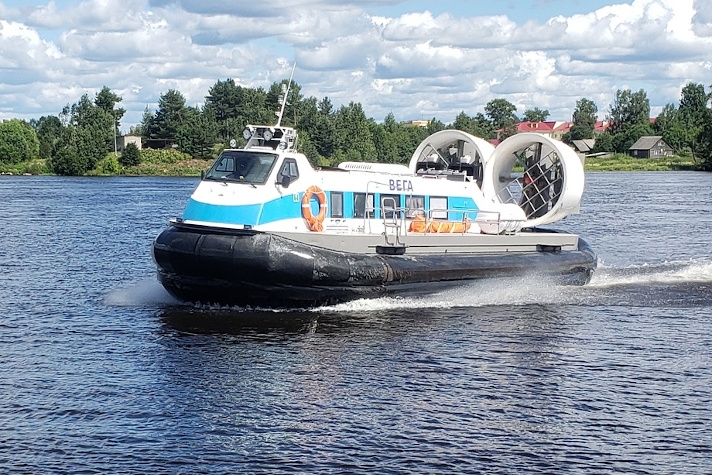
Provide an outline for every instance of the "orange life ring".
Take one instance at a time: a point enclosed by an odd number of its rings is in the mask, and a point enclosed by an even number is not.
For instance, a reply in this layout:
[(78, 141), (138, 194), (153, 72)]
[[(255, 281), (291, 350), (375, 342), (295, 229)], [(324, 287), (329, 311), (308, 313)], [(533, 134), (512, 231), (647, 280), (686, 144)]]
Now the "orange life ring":
[[(327, 210), (326, 193), (317, 186), (313, 185), (307, 189), (301, 201), (302, 211), (302, 215), (305, 220), (310, 231), (323, 231), (323, 226), (322, 224), (326, 216)], [(311, 212), (311, 198), (315, 196), (319, 204), (319, 211), (316, 217)]]

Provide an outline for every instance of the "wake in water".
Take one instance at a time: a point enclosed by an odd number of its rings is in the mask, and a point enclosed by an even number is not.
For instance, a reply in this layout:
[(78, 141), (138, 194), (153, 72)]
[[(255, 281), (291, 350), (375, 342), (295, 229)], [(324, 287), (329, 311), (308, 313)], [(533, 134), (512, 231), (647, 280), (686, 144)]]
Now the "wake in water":
[(620, 268), (600, 264), (589, 284), (583, 287), (558, 285), (545, 276), (528, 276), (524, 278), (489, 279), (460, 285), (454, 284), (453, 288), (433, 294), (407, 298), (395, 297), (386, 297), (375, 299), (364, 299), (311, 310), (316, 312), (328, 310), (338, 312), (367, 312), (397, 309), (476, 307), (508, 305), (517, 306), (536, 304), (549, 305), (613, 305), (620, 304), (637, 306), (642, 305), (677, 305), (682, 302), (694, 305), (712, 305), (712, 261), (687, 261), (639, 265)]
[[(589, 284), (582, 287), (558, 285), (544, 276), (530, 276), (519, 278), (489, 279), (463, 284), (455, 284), (449, 289), (432, 294), (403, 297), (386, 297), (371, 299), (362, 299), (335, 305), (301, 310), (315, 313), (326, 312), (374, 312), (398, 309), (477, 307), (506, 305), (517, 306), (534, 304), (553, 305), (614, 305), (621, 302), (629, 305), (672, 304), (681, 301), (704, 303), (708, 299), (712, 305), (712, 262), (703, 260), (636, 265), (625, 267), (609, 267), (601, 262)], [(154, 279), (149, 278), (125, 287), (111, 291), (104, 298), (105, 304), (113, 306), (152, 306), (163, 307), (183, 305), (173, 297)], [(188, 304), (193, 310), (207, 312), (231, 312), (240, 313), (259, 312), (288, 313), (296, 310), (234, 307)]]
[(172, 298), (157, 281), (150, 279), (110, 292), (105, 298), (107, 305), (160, 307), (159, 315), (166, 325), (181, 332), (194, 334), (213, 333), (241, 335), (260, 335), (275, 332), (315, 333), (317, 328), (342, 328), (352, 325), (374, 325), (382, 318), (398, 318), (420, 314), (427, 314), (434, 309), (445, 310), (445, 314), (458, 314), (460, 309), (493, 307), (503, 309), (508, 314), (520, 312), (519, 307), (530, 307), (524, 312), (530, 312), (532, 305), (555, 310), (556, 306), (593, 307), (609, 308), (614, 306), (687, 309), (697, 307), (712, 307), (712, 262), (696, 261), (621, 267), (608, 267), (600, 264), (591, 283), (585, 286), (561, 286), (542, 276), (500, 279), (486, 279), (463, 284), (454, 284), (446, 290), (431, 294), (356, 300), (336, 305), (307, 309), (279, 309), (190, 304), (181, 303)]
[(654, 265), (646, 264), (620, 268), (600, 266), (595, 273), (589, 287), (599, 288), (626, 285), (697, 283), (703, 283), (712, 282), (712, 262), (702, 261), (687, 261), (685, 262), (668, 262)]

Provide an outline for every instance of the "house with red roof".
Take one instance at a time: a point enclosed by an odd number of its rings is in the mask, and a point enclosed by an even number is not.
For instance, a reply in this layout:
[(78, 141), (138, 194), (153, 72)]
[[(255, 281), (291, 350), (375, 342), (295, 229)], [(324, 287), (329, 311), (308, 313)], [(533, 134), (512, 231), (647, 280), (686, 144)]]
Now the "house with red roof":
[[(516, 133), (532, 132), (541, 134), (560, 140), (564, 133), (569, 132), (571, 122), (553, 121), (534, 122), (528, 121), (523, 121), (516, 124)], [(497, 131), (497, 138), (501, 140), (506, 129), (501, 129)]]
[[(574, 122), (566, 121), (550, 121), (536, 122), (524, 121), (516, 124), (516, 133), (531, 132), (542, 134), (557, 140), (562, 140), (563, 136), (572, 128)], [(609, 125), (609, 121), (597, 121), (594, 126), (594, 135), (598, 135), (606, 130)], [(499, 129), (497, 132), (497, 144), (503, 139), (503, 134), (508, 129)]]

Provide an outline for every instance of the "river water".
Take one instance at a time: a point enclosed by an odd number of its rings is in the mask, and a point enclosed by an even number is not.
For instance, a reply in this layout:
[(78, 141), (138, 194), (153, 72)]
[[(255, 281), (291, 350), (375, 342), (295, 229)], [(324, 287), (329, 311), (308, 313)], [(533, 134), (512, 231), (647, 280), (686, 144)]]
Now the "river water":
[(502, 473), (581, 473), (698, 474), (712, 473), (712, 173), (589, 173), (580, 215), (569, 217), (558, 227), (582, 234), (599, 254), (600, 266), (589, 286), (558, 288), (543, 281), (485, 281), (415, 299), (380, 298), (298, 313), (187, 306), (173, 301), (155, 281), (150, 242), (182, 208), (197, 180), (176, 178), (108, 178), (0, 177), (0, 473), (44, 474), (347, 473)]

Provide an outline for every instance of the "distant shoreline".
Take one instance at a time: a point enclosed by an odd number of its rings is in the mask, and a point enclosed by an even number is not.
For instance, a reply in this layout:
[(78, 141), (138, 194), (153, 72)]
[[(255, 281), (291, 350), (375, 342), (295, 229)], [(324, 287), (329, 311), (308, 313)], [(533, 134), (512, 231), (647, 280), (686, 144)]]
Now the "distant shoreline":
[[(610, 158), (591, 158), (585, 159), (584, 172), (649, 171), (701, 171), (699, 165), (690, 157), (669, 157), (648, 159), (644, 158), (635, 158), (620, 154)], [(200, 177), (201, 171), (208, 170), (213, 160), (188, 159), (176, 161), (172, 163), (157, 163), (148, 161), (136, 166), (122, 169), (114, 173), (102, 173), (99, 167), (82, 176), (96, 176), (101, 177), (118, 176), (177, 177)], [(37, 160), (27, 164), (10, 165), (0, 164), (0, 176), (43, 176), (54, 175), (47, 172), (46, 160)]]

